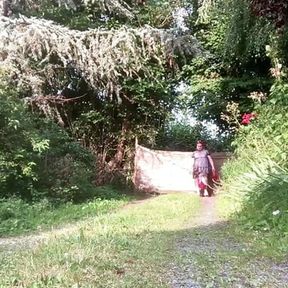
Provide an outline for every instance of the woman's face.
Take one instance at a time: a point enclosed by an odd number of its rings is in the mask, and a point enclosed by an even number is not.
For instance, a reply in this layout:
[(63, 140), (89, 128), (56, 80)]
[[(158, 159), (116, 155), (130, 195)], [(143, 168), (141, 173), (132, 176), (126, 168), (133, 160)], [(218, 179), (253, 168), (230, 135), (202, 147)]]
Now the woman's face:
[(196, 149), (199, 151), (203, 150), (203, 145), (201, 143), (197, 143)]

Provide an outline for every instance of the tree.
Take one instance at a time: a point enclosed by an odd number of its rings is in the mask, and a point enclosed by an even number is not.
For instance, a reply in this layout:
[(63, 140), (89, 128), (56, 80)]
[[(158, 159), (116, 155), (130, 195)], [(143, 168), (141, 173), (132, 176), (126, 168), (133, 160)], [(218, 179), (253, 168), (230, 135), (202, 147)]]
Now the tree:
[[(96, 11), (104, 11), (110, 22), (93, 29), (82, 31), (68, 28), (46, 19), (25, 17), (1, 18), (0, 48), (1, 68), (9, 71), (11, 83), (17, 86), (33, 109), (37, 109), (55, 120), (95, 153), (100, 161), (102, 171), (118, 169), (123, 166), (123, 160), (129, 146), (137, 136), (147, 141), (169, 116), (175, 102), (175, 93), (173, 92), (174, 78), (182, 62), (204, 52), (196, 39), (188, 33), (179, 33), (174, 29), (160, 29), (145, 25), (145, 16), (141, 20), (140, 27), (135, 27), (137, 22), (129, 13), (120, 17), (114, 8), (132, 12), (132, 6), (143, 14), (152, 12), (141, 5), (119, 1), (77, 1), (52, 2), (49, 6), (58, 11), (63, 8), (67, 11), (73, 11), (75, 17), (81, 15), (81, 9), (92, 11), (96, 15)], [(31, 11), (42, 12), (34, 1), (14, 1), (14, 13), (24, 12), (27, 16)], [(165, 13), (171, 14), (171, 9), (166, 8)], [(114, 18), (118, 24), (110, 26)], [(129, 22), (123, 26), (124, 18)]]
[(258, 92), (267, 93), (274, 81), (270, 72), (273, 65), (271, 58), (267, 53), (266, 48), (270, 44), (274, 34), (273, 25), (266, 19), (257, 17), (252, 13), (249, 0), (224, 0), (222, 1), (206, 1), (201, 8), (197, 20), (193, 19), (193, 26), (195, 31), (195, 35), (205, 49), (210, 52), (203, 57), (194, 58), (184, 66), (181, 72), (182, 78), (187, 87), (183, 95), (188, 107), (191, 109), (191, 114), (200, 121), (206, 120), (218, 125), (222, 133), (229, 130), (229, 125), (220, 116), (225, 110), (228, 103), (233, 102), (237, 103), (242, 113), (251, 112), (255, 106), (249, 95), (254, 92)]

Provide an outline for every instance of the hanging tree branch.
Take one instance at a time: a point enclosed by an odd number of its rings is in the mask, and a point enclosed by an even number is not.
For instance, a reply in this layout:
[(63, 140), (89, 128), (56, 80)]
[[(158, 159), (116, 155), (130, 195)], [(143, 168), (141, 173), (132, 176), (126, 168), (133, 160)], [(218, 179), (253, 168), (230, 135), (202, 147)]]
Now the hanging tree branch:
[(43, 86), (49, 75), (53, 75), (55, 69), (61, 67), (74, 69), (94, 88), (106, 91), (107, 95), (120, 92), (123, 77), (138, 77), (139, 73), (144, 77), (150, 74), (147, 64), (150, 60), (162, 66), (166, 66), (168, 59), (172, 58), (177, 54), (184, 55), (195, 55), (203, 52), (197, 40), (190, 35), (176, 36), (170, 31), (155, 29), (148, 26), (140, 29), (135, 29), (123, 27), (117, 30), (110, 30), (96, 29), (85, 31), (70, 30), (65, 27), (55, 24), (51, 21), (40, 19), (22, 17), (18, 19), (12, 19), (0, 16), (0, 68), (9, 70), (16, 80), (18, 85), (30, 86), (33, 95), (43, 95)]

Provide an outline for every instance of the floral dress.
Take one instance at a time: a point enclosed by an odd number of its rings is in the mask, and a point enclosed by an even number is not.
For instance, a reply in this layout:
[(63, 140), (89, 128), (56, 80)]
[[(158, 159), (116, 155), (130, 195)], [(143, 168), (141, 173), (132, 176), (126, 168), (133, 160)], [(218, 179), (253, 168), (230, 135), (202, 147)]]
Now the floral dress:
[(209, 153), (206, 149), (204, 149), (200, 151), (197, 150), (194, 152), (192, 157), (194, 158), (193, 173), (193, 178), (203, 177), (207, 177), (209, 173), (210, 169), (208, 157)]

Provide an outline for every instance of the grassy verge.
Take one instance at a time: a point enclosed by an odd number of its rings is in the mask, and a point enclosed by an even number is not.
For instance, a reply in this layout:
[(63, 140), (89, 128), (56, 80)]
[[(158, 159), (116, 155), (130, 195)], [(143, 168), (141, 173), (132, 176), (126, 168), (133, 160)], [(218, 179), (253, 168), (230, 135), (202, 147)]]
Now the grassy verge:
[[(282, 261), (287, 259), (288, 251), (288, 233), (277, 233), (277, 230), (263, 229), (262, 230), (260, 226), (258, 230), (248, 222), (246, 218), (242, 219), (241, 217), (241, 213), (237, 213), (237, 211), (241, 212), (241, 206), (239, 201), (237, 202), (234, 198), (230, 198), (228, 194), (220, 193), (217, 198), (217, 207), (218, 215), (224, 219), (229, 220), (229, 225), (226, 229), (226, 233), (232, 235), (237, 242), (242, 243), (246, 243), (249, 247), (251, 253), (256, 257), (267, 257), (276, 261)], [(254, 214), (260, 213), (255, 207), (255, 209)], [(279, 215), (275, 215), (275, 218), (279, 217)]]
[(78, 220), (93, 216), (107, 213), (127, 203), (132, 198), (118, 193), (110, 189), (111, 199), (96, 198), (87, 202), (79, 204), (65, 203), (56, 206), (45, 200), (33, 204), (29, 204), (19, 199), (0, 200), (0, 220), (1, 224), (0, 229), (0, 237), (10, 236), (14, 236), (31, 232), (31, 231), (40, 230), (51, 228), (61, 225), (74, 222)]
[(183, 225), (194, 213), (198, 212), (199, 204), (199, 199), (196, 195), (178, 194), (171, 194), (151, 199), (140, 205), (131, 205), (123, 209), (107, 214), (88, 219), (80, 224), (78, 232), (70, 236), (52, 240), (38, 247), (32, 251), (19, 251), (1, 258), (0, 287), (115, 287), (143, 287), (147, 288), (167, 287), (167, 281), (164, 271), (165, 263), (170, 262), (174, 252), (172, 246), (176, 237), (182, 231)]

